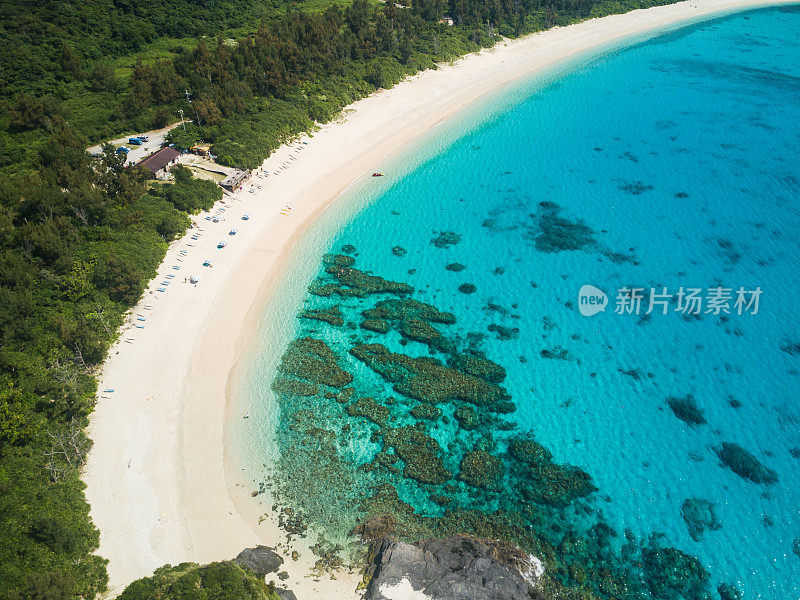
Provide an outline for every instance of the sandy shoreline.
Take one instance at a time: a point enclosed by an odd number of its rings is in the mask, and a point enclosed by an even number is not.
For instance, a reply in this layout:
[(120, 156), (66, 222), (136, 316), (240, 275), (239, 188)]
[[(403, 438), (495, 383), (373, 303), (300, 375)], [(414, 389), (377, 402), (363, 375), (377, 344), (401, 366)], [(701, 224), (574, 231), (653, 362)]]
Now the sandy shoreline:
[[(172, 244), (154, 280), (124, 326), (119, 342), (111, 349), (99, 381), (100, 396), (88, 432), (94, 443), (84, 474), (92, 516), (101, 533), (100, 555), (109, 559), (111, 595), (119, 593), (131, 580), (148, 575), (161, 564), (230, 559), (244, 548), (261, 543), (274, 547), (286, 539), (272, 517), (259, 523), (260, 508), (250, 497), (253, 485), (244, 480), (228, 439), (232, 393), (235, 389), (234, 367), (251, 341), (265, 305), (290, 249), (310, 223), (351, 183), (366, 176), (432, 128), (483, 97), (523, 77), (539, 73), (562, 61), (660, 32), (669, 27), (751, 7), (784, 4), (767, 0), (699, 0), (607, 17), (505, 43), (434, 71), (424, 72), (348, 107), (346, 117), (278, 150), (264, 163), (270, 177), (253, 179), (253, 185), (211, 211), (225, 219), (216, 224), (199, 215), (188, 235)], [(355, 599), (359, 573), (339, 573), (336, 578), (308, 576), (316, 557), (299, 545), (300, 560), (286, 559), (283, 567), (290, 575), (285, 584), (302, 600), (330, 597)], [(196, 286), (184, 281), (189, 274), (201, 277)], [(213, 268), (201, 266), (206, 258), (213, 258)], [(216, 247), (222, 239), (228, 243), (223, 250)]]

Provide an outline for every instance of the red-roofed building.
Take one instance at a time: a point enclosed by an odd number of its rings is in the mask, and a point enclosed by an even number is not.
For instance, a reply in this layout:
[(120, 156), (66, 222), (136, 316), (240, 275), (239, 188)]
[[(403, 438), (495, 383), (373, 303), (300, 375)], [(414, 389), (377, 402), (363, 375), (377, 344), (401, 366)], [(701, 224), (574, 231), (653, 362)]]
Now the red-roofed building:
[(154, 178), (163, 177), (167, 172), (170, 166), (176, 163), (179, 156), (180, 152), (174, 148), (170, 147), (164, 147), (140, 161), (136, 166), (142, 167), (151, 173)]

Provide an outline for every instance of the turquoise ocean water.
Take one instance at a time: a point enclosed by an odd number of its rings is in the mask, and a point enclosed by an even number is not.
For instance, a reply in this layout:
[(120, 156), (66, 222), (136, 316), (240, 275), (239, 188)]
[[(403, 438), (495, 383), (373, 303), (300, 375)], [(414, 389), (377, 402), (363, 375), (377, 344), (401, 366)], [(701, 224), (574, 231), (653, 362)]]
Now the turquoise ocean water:
[[(264, 453), (291, 453), (291, 402), (269, 391), (280, 356), (294, 337), (307, 334), (326, 340), (371, 397), (397, 396), (383, 380), (346, 353), (353, 341), (379, 342), (396, 351), (423, 357), (429, 350), (417, 342), (295, 318), (300, 309), (329, 307), (333, 302), (304, 292), (320, 270), (321, 255), (352, 244), (357, 267), (415, 287), (412, 297), (454, 314), (458, 322), (442, 328), (457, 344), (477, 349), (508, 371), (503, 385), (518, 408), (504, 419), (549, 449), (557, 462), (578, 466), (590, 475), (599, 491), (581, 501), (615, 530), (646, 539), (652, 535), (698, 559), (711, 575), (710, 583), (730, 582), (748, 599), (800, 599), (800, 241), (800, 8), (751, 11), (688, 27), (627, 48), (586, 59), (547, 81), (529, 81), (491, 100), (455, 124), (431, 135), (414, 152), (384, 167), (388, 177), (359, 183), (304, 238), (276, 298), (268, 304), (242, 388), (253, 417), (236, 426), (254, 478), (286, 482), (287, 473), (263, 473)], [(336, 499), (305, 480), (311, 528), (335, 533), (353, 526), (349, 511), (377, 479), (356, 467), (371, 460), (380, 448), (371, 423), (348, 418), (335, 401), (319, 397), (313, 409), (321, 424), (339, 432), (345, 423), (350, 434), (334, 443), (345, 465)], [(681, 288), (731, 288), (731, 314), (681, 315), (676, 300), (646, 316), (650, 289), (674, 294)], [(774, 483), (756, 483), (720, 463), (722, 444), (737, 443), (776, 475)], [(455, 438), (453, 419), (424, 426), (443, 449), (445, 466), (457, 472), (461, 446), (477, 438)], [(685, 501), (694, 498), (713, 503), (717, 524), (692, 538), (681, 511)], [(398, 480), (399, 495), (423, 515), (442, 515), (423, 485)], [(588, 318), (579, 313), (578, 290), (588, 283), (608, 294), (608, 309)], [(617, 290), (624, 287), (645, 289), (640, 314), (615, 314)], [(761, 290), (757, 314), (738, 314), (734, 303), (737, 289)], [(498, 500), (459, 485), (449, 491), (492, 509)], [(338, 299), (346, 318), (374, 305), (376, 299)], [(431, 243), (443, 232), (457, 233), (457, 243)], [(396, 413), (397, 424), (413, 423)]]

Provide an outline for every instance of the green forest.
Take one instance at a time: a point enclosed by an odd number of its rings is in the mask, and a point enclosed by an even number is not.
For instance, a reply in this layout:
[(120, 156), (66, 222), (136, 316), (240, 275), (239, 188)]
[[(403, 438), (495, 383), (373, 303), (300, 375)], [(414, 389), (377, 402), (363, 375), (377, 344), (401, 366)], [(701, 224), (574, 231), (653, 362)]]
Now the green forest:
[[(344, 106), (380, 88), (388, 88), (408, 75), (506, 38), (599, 16), (670, 2), (665, 0), (418, 0), (401, 5), (368, 1), (182, 0), (158, 4), (144, 0), (4, 0), (0, 7), (0, 395), (0, 600), (59, 600), (96, 598), (107, 586), (106, 562), (94, 554), (100, 536), (91, 522), (79, 475), (91, 443), (84, 432), (95, 401), (96, 374), (126, 312), (139, 298), (172, 241), (190, 226), (187, 214), (208, 208), (222, 195), (218, 187), (179, 169), (172, 183), (153, 183), (137, 168), (127, 168), (108, 145), (100, 158), (89, 157), (86, 146), (126, 133), (161, 127), (176, 121), (181, 110), (194, 122), (173, 133), (171, 141), (180, 148), (205, 140), (222, 164), (253, 168), (283, 142), (336, 116)], [(217, 575), (185, 566), (179, 572), (166, 570), (127, 593), (129, 598), (160, 598), (167, 582)], [(247, 587), (252, 591), (227, 598), (269, 598), (269, 591)]]

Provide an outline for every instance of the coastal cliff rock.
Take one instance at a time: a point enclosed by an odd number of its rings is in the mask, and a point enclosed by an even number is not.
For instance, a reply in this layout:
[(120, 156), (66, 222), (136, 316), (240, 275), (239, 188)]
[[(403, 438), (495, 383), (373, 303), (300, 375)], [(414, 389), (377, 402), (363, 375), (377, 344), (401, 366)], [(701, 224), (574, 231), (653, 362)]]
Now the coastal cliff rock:
[(394, 600), (400, 598), (440, 600), (520, 600), (543, 597), (535, 588), (537, 580), (544, 572), (544, 564), (535, 557), (527, 555), (513, 544), (468, 536), (458, 535), (453, 537), (430, 539), (411, 544), (384, 538), (374, 543), (369, 551), (373, 561), (369, 567), (371, 577), (363, 600)]
[(248, 548), (239, 553), (233, 561), (240, 566), (248, 568), (257, 575), (262, 577), (270, 573), (277, 572), (280, 567), (283, 563), (283, 558), (272, 549), (266, 546), (260, 545), (253, 548)]

